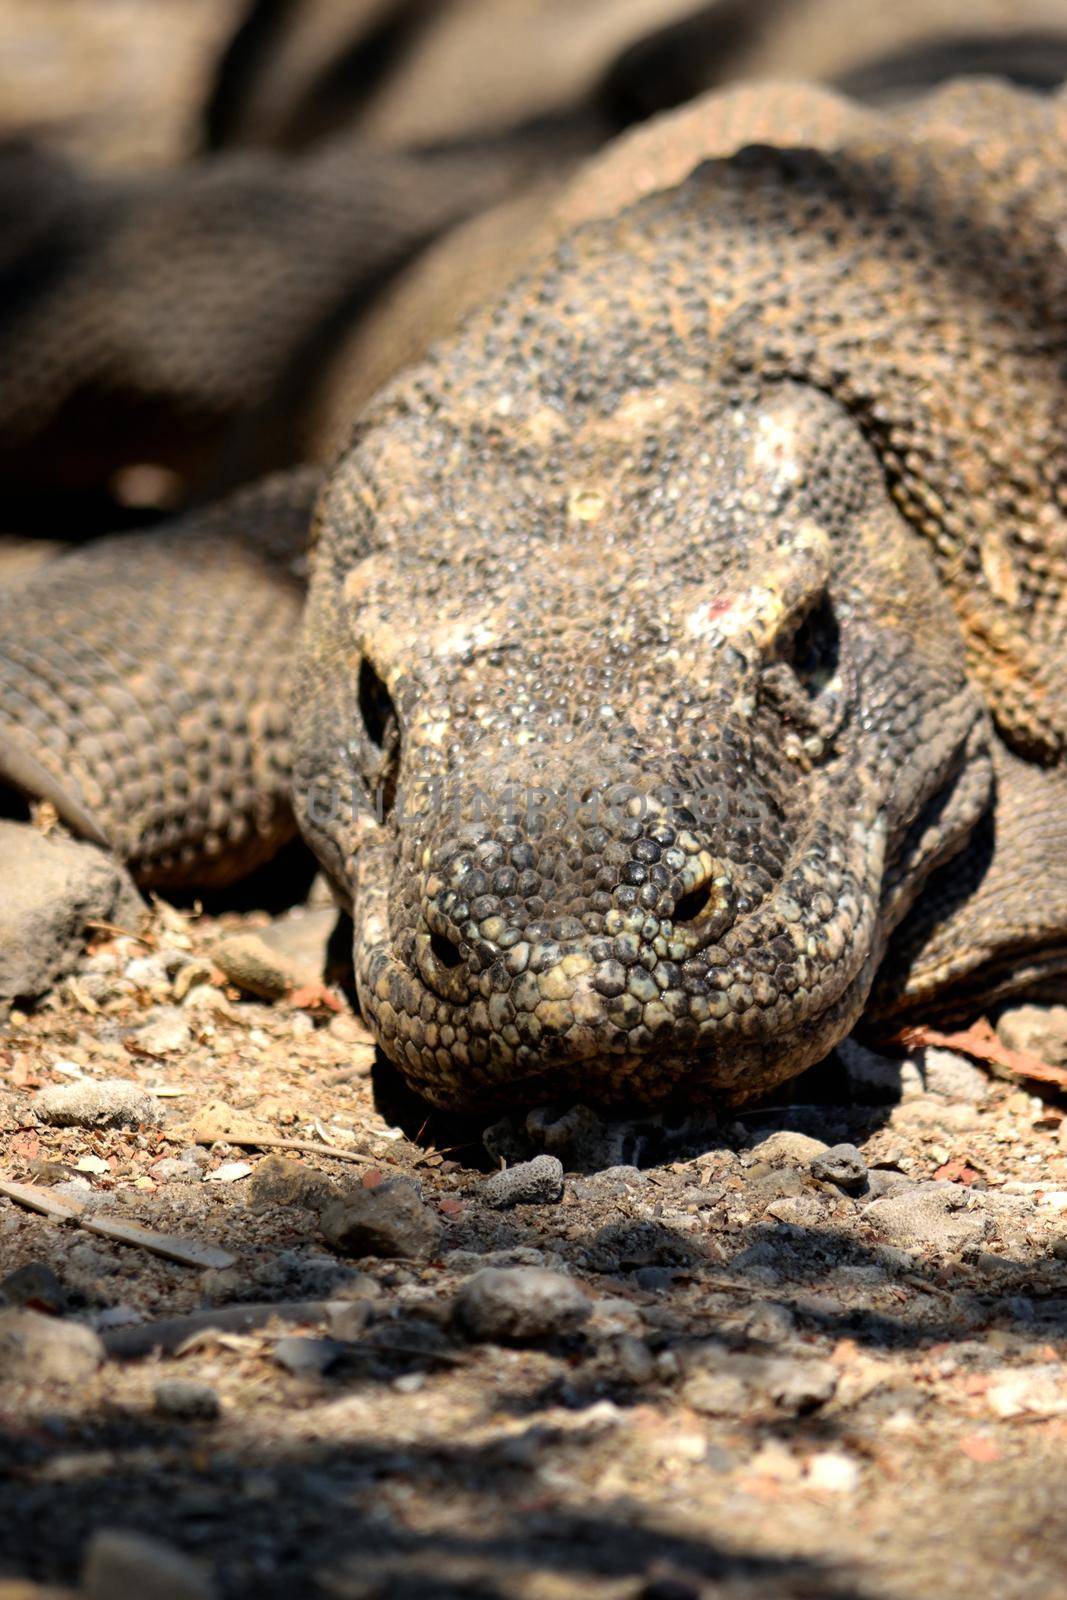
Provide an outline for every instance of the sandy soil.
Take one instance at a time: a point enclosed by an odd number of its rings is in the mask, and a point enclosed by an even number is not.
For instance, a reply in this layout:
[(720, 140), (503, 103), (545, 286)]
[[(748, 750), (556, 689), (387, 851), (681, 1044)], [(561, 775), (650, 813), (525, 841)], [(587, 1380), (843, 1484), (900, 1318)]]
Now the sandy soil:
[[(189, 1266), (0, 1200), (0, 1289), (14, 1333), (0, 1334), (0, 1597), (43, 1593), (34, 1584), (101, 1589), (84, 1562), (99, 1530), (140, 1531), (194, 1558), (206, 1593), (228, 1596), (611, 1597), (802, 1597), (806, 1600), (1044, 1597), (1063, 1592), (1067, 1531), (1062, 1482), (1067, 1426), (1067, 1127), (1058, 1106), (944, 1053), (887, 1063), (850, 1049), (793, 1085), (791, 1100), (723, 1122), (606, 1126), (591, 1114), (557, 1108), (494, 1130), (485, 1149), (480, 1122), (430, 1117), (393, 1083), (346, 1001), (313, 985), (270, 1004), (227, 984), (212, 955), (219, 935), (266, 919), (190, 920), (162, 911), (144, 941), (104, 934), (75, 976), (33, 1014), (12, 1013), (0, 1051), (1, 1172), (90, 1218), (118, 1218), (233, 1258)], [(457, 1319), (456, 1296), (488, 1264), (566, 1273), (588, 1298), (583, 1322), (569, 1323), (549, 1286), (544, 1335), (500, 1344)], [(398, 1177), (417, 1185), (434, 1242), (423, 1258), (345, 1257), (325, 1240), (318, 1213), (338, 1193), (362, 1201)], [(501, 1158), (548, 1151), (567, 1169), (561, 1199), (497, 1210), (485, 1185)], [(160, 1319), (262, 1302), (308, 1303), (249, 1331), (179, 1327), (166, 1353), (121, 1358)], [(128, 1126), (53, 1126), (41, 1112), (56, 1086), (94, 1090), (113, 1078), (128, 1084)], [(100, 1366), (76, 1350), (35, 1358), (44, 1315), (48, 1330), (92, 1327), (109, 1350)], [(817, 1175), (824, 1145), (855, 1144), (862, 1159), (847, 1188)], [(133, 1547), (127, 1593), (152, 1594), (153, 1554)], [(264, 1150), (267, 1139), (319, 1148)]]

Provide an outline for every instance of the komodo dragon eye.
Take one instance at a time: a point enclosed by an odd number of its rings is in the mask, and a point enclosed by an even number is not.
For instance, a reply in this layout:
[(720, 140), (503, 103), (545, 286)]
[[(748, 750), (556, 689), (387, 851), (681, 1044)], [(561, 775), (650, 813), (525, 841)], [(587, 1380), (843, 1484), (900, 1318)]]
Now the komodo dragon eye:
[(368, 761), (365, 773), (369, 789), (381, 816), (388, 815), (394, 803), (401, 742), (399, 717), (393, 700), (384, 682), (366, 656), (360, 664), (358, 684), (358, 700)]

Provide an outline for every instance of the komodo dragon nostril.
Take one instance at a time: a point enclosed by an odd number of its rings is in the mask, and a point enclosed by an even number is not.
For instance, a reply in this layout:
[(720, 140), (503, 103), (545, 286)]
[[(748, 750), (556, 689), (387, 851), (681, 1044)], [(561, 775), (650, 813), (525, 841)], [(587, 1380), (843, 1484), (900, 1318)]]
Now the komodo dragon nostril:
[(446, 936), (434, 931), (430, 936), (430, 949), (437, 962), (446, 970), (451, 970), (461, 965), (463, 961), (462, 953), (455, 942)]
[(675, 926), (690, 925), (697, 922), (706, 911), (712, 899), (712, 890), (710, 884), (705, 883), (696, 887), (679, 898), (675, 905), (672, 919)]

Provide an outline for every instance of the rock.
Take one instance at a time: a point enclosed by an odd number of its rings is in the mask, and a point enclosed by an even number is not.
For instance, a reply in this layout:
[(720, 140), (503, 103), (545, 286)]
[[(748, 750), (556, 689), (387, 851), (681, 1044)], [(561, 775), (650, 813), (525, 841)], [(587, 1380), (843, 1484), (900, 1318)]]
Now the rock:
[(34, 1112), (41, 1121), (51, 1126), (120, 1127), (137, 1127), (157, 1124), (161, 1119), (161, 1108), (153, 1096), (135, 1082), (119, 1079), (91, 1080), (87, 1079), (41, 1089), (32, 1101)]
[(863, 1198), (865, 1204), (890, 1193), (916, 1187), (915, 1180), (901, 1172), (890, 1169), (873, 1168), (868, 1170), (868, 1186)]
[(563, 1274), (530, 1267), (498, 1268), (488, 1267), (474, 1274), (458, 1291), (453, 1306), (453, 1320), (470, 1340), (514, 1344), (538, 1343), (553, 1336), (573, 1332), (585, 1322), (593, 1309), (591, 1299), (579, 1285)]
[(298, 908), (272, 921), (269, 926), (258, 931), (258, 937), (274, 956), (291, 970), (300, 985), (322, 981), (327, 973), (330, 944), (337, 929), (340, 916), (337, 906), (332, 904), (315, 908)]
[(146, 910), (127, 873), (99, 848), (58, 834), (47, 837), (26, 824), (0, 820), (0, 882), (4, 887), (0, 906), (0, 1001), (36, 998), (46, 992), (58, 978), (72, 970), (82, 952), (89, 922), (100, 920), (137, 927)]
[(153, 991), (158, 989), (169, 990), (169, 979), (164, 963), (156, 956), (138, 956), (126, 963), (123, 976), (139, 989)]
[(631, 1334), (622, 1334), (613, 1341), (614, 1368), (617, 1379), (625, 1383), (643, 1385), (651, 1381), (655, 1375), (655, 1360), (647, 1342)]
[(9, 1274), (0, 1281), (0, 1304), (17, 1307), (26, 1307), (53, 1315), (60, 1315), (67, 1309), (67, 1294), (62, 1284), (50, 1267), (42, 1263), (31, 1262)]
[(247, 1203), (254, 1212), (261, 1212), (273, 1206), (299, 1206), (310, 1210), (319, 1211), (338, 1195), (335, 1185), (326, 1175), (278, 1153), (264, 1157), (255, 1168), (250, 1180)]
[(439, 1218), (419, 1197), (413, 1188), (402, 1180), (390, 1180), (373, 1189), (349, 1191), (345, 1196), (330, 1203), (322, 1213), (321, 1226), (324, 1238), (336, 1249), (347, 1255), (393, 1258), (426, 1259), (436, 1253), (443, 1230)]
[(644, 1266), (636, 1269), (633, 1273), (633, 1278), (636, 1285), (643, 1290), (655, 1293), (670, 1289), (679, 1277), (683, 1275), (683, 1269), (663, 1266)]
[(218, 1417), (221, 1409), (217, 1393), (210, 1385), (190, 1380), (174, 1378), (159, 1381), (154, 1387), (154, 1407), (159, 1414), (181, 1421), (211, 1421)]
[(822, 1493), (841, 1494), (851, 1494), (860, 1486), (860, 1466), (855, 1458), (840, 1451), (821, 1451), (809, 1458), (804, 1481), (807, 1487)]
[(153, 1057), (160, 1057), (186, 1049), (192, 1040), (192, 1031), (186, 1018), (177, 1006), (160, 1006), (153, 1010), (145, 1024), (132, 1033), (131, 1042), (141, 1051)]
[(807, 1228), (817, 1227), (826, 1220), (829, 1208), (825, 1199), (813, 1195), (785, 1196), (772, 1201), (765, 1207), (765, 1214), (776, 1220), (794, 1227)]
[(987, 1404), (996, 1417), (1005, 1419), (1026, 1415), (1037, 1417), (1061, 1416), (1067, 1413), (1067, 1387), (1064, 1383), (1062, 1369), (1059, 1364), (1046, 1363), (1025, 1366), (1006, 1371), (990, 1384), (986, 1397)]
[(976, 1104), (986, 1097), (990, 1089), (990, 1079), (988, 1074), (956, 1052), (929, 1046), (923, 1054), (921, 1071), (926, 1093), (940, 1096), (949, 1101)]
[(765, 1385), (766, 1391), (779, 1409), (792, 1414), (806, 1413), (828, 1402), (835, 1394), (837, 1383), (837, 1369), (828, 1361), (778, 1358), (768, 1363)]
[(488, 1203), (499, 1209), (521, 1204), (553, 1204), (561, 1198), (563, 1191), (563, 1165), (557, 1157), (545, 1154), (494, 1174), (484, 1184), (483, 1193)]
[(932, 1182), (915, 1184), (900, 1192), (883, 1196), (867, 1205), (862, 1214), (882, 1240), (896, 1246), (910, 1247), (927, 1246), (947, 1251), (955, 1251), (984, 1239), (992, 1229), (989, 1217), (978, 1210), (969, 1208), (969, 1197), (952, 1184)]
[(780, 1344), (793, 1336), (796, 1328), (795, 1319), (790, 1309), (785, 1305), (772, 1302), (764, 1302), (756, 1307), (745, 1319), (744, 1332), (747, 1338), (763, 1343)]
[(904, 1102), (892, 1108), (885, 1125), (892, 1130), (928, 1128), (943, 1135), (948, 1131), (969, 1132), (978, 1126), (980, 1114), (973, 1104), (955, 1100), (948, 1100), (939, 1095), (925, 1092), (907, 1096)]
[(631, 1163), (639, 1156), (644, 1137), (639, 1125), (632, 1122), (606, 1119), (584, 1104), (578, 1103), (561, 1112), (543, 1107), (533, 1108), (525, 1118), (525, 1131), (530, 1147), (559, 1157), (568, 1171), (597, 1172), (610, 1167)]
[(150, 1175), (155, 1182), (162, 1184), (174, 1182), (199, 1182), (203, 1174), (199, 1167), (179, 1156), (162, 1158), (150, 1168)]
[(855, 1100), (862, 1103), (890, 1104), (924, 1095), (934, 1095), (950, 1102), (978, 1103), (989, 1091), (989, 1080), (985, 1072), (955, 1052), (933, 1047), (926, 1048), (921, 1055), (898, 1059), (881, 1056), (849, 1038), (836, 1047), (836, 1056), (847, 1073), (850, 1090)]
[(358, 1299), (349, 1301), (331, 1301), (327, 1308), (327, 1321), (330, 1334), (335, 1340), (351, 1342), (360, 1338), (365, 1331), (372, 1313), (372, 1307), (369, 1299)]
[(913, 1062), (888, 1058), (868, 1049), (850, 1037), (837, 1044), (835, 1055), (847, 1074), (850, 1095), (856, 1102), (871, 1104), (889, 1104), (897, 1102), (908, 1093), (922, 1091), (922, 1078)]
[(121, 1529), (104, 1529), (95, 1533), (90, 1541), (83, 1566), (80, 1591), (82, 1600), (212, 1600), (214, 1591), (199, 1565), (172, 1546), (141, 1534)]
[(279, 999), (300, 986), (322, 980), (326, 963), (326, 949), (337, 915), (335, 911), (308, 912), (297, 924), (293, 918), (283, 918), (264, 929), (227, 935), (211, 948), (212, 957), (230, 981), (248, 993), (267, 1000)]
[(830, 1400), (836, 1391), (837, 1370), (829, 1361), (728, 1354), (716, 1350), (709, 1352), (691, 1352), (689, 1359), (695, 1363), (705, 1362), (691, 1371), (684, 1384), (684, 1398), (693, 1408), (707, 1415), (738, 1416), (778, 1414), (797, 1415), (813, 1411)]
[(1002, 1013), (996, 1025), (996, 1031), (1003, 1044), (1010, 1049), (1028, 1053), (1051, 1065), (1067, 1066), (1067, 1005), (1044, 1006), (1027, 1004), (1010, 1008)]
[(281, 1338), (275, 1343), (272, 1353), (275, 1362), (295, 1376), (319, 1376), (327, 1372), (346, 1352), (345, 1344), (335, 1339), (289, 1335)]
[(754, 1158), (773, 1166), (788, 1165), (809, 1166), (813, 1159), (825, 1152), (828, 1147), (824, 1141), (790, 1130), (776, 1130), (754, 1145), (751, 1153)]
[(857, 1148), (851, 1144), (839, 1144), (815, 1157), (810, 1164), (811, 1175), (821, 1182), (833, 1183), (846, 1190), (851, 1191), (862, 1189), (867, 1181), (868, 1171), (866, 1162)]
[(91, 1377), (103, 1362), (105, 1354), (101, 1341), (92, 1330), (78, 1323), (47, 1316), (29, 1308), (0, 1309), (0, 1382), (79, 1384)]

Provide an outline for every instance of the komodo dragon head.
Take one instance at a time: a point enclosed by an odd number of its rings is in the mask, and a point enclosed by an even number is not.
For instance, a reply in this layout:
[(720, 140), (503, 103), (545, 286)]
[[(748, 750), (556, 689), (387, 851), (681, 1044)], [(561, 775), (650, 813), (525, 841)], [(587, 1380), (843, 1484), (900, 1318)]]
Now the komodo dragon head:
[(654, 385), (625, 373), (568, 407), (547, 402), (559, 353), (542, 348), (523, 369), (499, 355), (487, 378), (486, 350), (470, 339), (379, 399), (323, 500), (296, 711), (298, 808), (305, 831), (354, 910), (358, 995), (385, 1051), (418, 1090), (442, 1105), (491, 1105), (577, 1093), (595, 1101), (654, 1102), (680, 1093), (738, 1101), (817, 1061), (859, 1016), (888, 935), (933, 867), (960, 845), (988, 800), (984, 715), (965, 675), (962, 647), (925, 548), (892, 505), (878, 460), (848, 415), (808, 386), (738, 384), (730, 392), (681, 373), (657, 373)]

